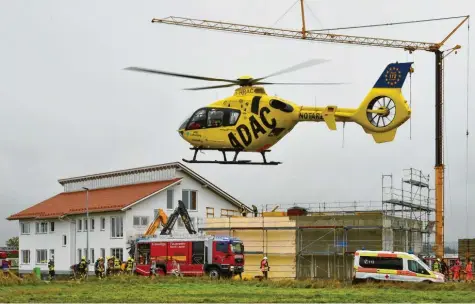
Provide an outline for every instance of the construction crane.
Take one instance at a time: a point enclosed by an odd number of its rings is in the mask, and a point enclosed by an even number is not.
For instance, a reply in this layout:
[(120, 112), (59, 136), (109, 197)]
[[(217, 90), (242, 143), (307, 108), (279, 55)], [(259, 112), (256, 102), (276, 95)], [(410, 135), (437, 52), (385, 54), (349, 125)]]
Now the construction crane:
[[(443, 259), (444, 253), (444, 171), (443, 148), (443, 80), (444, 64), (443, 59), (453, 52), (461, 48), (460, 44), (445, 50), (440, 50), (452, 35), (469, 19), (470, 15), (457, 17), (443, 18), (439, 19), (445, 19), (464, 18), (441, 42), (436, 43), (369, 37), (345, 35), (330, 33), (325, 33), (314, 30), (306, 30), (305, 20), (304, 1), (300, 0), (301, 13), (302, 19), (302, 30), (292, 30), (232, 23), (195, 19), (171, 16), (163, 19), (157, 18), (152, 18), (152, 23), (159, 23), (204, 29), (238, 33), (295, 39), (317, 42), (348, 44), (402, 49), (411, 53), (415, 51), (427, 51), (435, 54), (435, 137), (436, 141), (435, 150), (435, 175), (436, 179), (435, 183), (436, 201), (436, 256)], [(409, 23), (411, 22), (401, 22), (398, 24)]]
[[(161, 224), (162, 229), (159, 235), (170, 235), (173, 228), (177, 221), (179, 216), (180, 216), (187, 230), (191, 234), (196, 234), (197, 232), (193, 226), (192, 222), (185, 205), (182, 200), (178, 200), (178, 205), (170, 216), (169, 219), (163, 209), (158, 209), (158, 213), (154, 220), (149, 226), (146, 232), (140, 236), (144, 238), (154, 237), (156, 231)], [(129, 247), (127, 247), (130, 256), (135, 256), (135, 248), (136, 240), (132, 240)]]
[(162, 227), (165, 227), (166, 226), (168, 222), (168, 218), (165, 212), (160, 208), (158, 211), (157, 215), (154, 220), (149, 226), (147, 230), (143, 235), (143, 237), (153, 236), (160, 225), (162, 225)]

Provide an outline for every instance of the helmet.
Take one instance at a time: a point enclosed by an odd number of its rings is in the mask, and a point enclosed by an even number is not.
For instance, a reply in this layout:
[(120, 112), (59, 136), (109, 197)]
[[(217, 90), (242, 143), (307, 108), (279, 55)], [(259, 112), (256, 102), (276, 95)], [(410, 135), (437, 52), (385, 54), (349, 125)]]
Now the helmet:
[(266, 255), (263, 259), (267, 260), (267, 259)]
[(132, 260), (131, 257), (128, 257), (128, 261)]
[(81, 256), (83, 257), (80, 259), (85, 260), (86, 259), (85, 256)]
[(104, 258), (100, 257), (97, 259), (101, 260)]
[(437, 258), (437, 261), (440, 262), (441, 261), (440, 258)]

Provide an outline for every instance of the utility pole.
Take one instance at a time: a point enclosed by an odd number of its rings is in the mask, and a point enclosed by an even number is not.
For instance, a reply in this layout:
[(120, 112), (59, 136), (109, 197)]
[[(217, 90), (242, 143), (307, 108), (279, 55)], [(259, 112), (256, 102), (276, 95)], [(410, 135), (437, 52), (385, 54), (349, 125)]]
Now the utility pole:
[(89, 219), (88, 204), (89, 188), (83, 187), (82, 188), (86, 190), (86, 224), (85, 226), (87, 227), (86, 232), (86, 253), (87, 261), (89, 261)]

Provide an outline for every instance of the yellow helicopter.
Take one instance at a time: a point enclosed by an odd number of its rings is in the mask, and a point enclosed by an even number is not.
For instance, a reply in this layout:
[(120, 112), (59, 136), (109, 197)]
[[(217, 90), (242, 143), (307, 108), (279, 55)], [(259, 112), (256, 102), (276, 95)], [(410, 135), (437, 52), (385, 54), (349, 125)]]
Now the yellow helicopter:
[[(412, 62), (400, 63), (392, 63), (387, 66), (358, 108), (340, 108), (335, 105), (330, 105), (321, 107), (311, 106), (301, 106), (277, 96), (269, 96), (261, 85), (333, 85), (342, 83), (278, 83), (261, 81), (267, 78), (328, 61), (321, 59), (313, 59), (260, 78), (253, 78), (249, 76), (242, 76), (235, 80), (215, 78), (176, 73), (137, 67), (124, 68), (127, 70), (210, 81), (226, 82), (229, 84), (185, 89), (189, 90), (200, 90), (221, 88), (239, 85), (233, 95), (214, 102), (197, 110), (181, 124), (178, 131), (182, 138), (193, 146), (189, 149), (194, 150), (193, 160), (182, 160), (191, 163), (248, 164), (259, 165), (277, 165), (282, 162), (267, 161), (265, 153), (294, 128), (298, 122), (325, 122), (330, 130), (336, 130), (336, 122), (354, 122), (360, 125), (365, 132), (372, 135), (376, 143), (391, 142), (395, 137), (396, 129), (410, 118), (411, 110), (402, 94), (401, 89), (408, 73), (413, 71)], [(224, 160), (197, 160), (196, 155), (199, 150), (213, 150), (222, 152)], [(237, 160), (239, 152), (256, 152), (261, 153), (264, 162), (253, 162), (249, 160)], [(233, 161), (227, 159), (226, 152), (234, 152)]]

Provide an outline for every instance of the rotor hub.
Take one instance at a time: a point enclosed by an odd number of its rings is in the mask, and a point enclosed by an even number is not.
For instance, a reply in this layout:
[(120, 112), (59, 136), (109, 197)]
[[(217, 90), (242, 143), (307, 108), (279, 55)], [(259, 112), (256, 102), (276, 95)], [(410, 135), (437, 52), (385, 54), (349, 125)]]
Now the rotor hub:
[(237, 77), (238, 85), (243, 86), (252, 86), (253, 84), (253, 77), (248, 75), (245, 75), (238, 78)]

